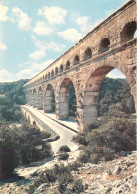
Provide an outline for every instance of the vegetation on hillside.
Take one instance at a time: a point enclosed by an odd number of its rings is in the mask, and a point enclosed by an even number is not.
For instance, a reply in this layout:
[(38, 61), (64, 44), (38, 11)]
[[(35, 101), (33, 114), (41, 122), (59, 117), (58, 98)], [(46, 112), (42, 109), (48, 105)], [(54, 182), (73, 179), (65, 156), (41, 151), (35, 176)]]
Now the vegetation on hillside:
[(8, 83), (0, 83), (0, 120), (11, 121), (19, 121), (21, 118), (21, 114), (19, 105), (27, 103), (25, 101), (25, 96), (23, 88), (23, 85), (29, 80), (19, 80), (19, 81)]
[(105, 161), (112, 160), (123, 152), (132, 151), (136, 149), (136, 125), (135, 121), (130, 115), (123, 112), (121, 112), (115, 107), (111, 108), (111, 109), (101, 117), (90, 125), (86, 127), (84, 132), (82, 133), (77, 134), (79, 135), (73, 137), (74, 142), (79, 144), (82, 151), (82, 153), (79, 158), (79, 161), (83, 163), (90, 162), (94, 163), (98, 163), (100, 161)]
[(97, 101), (98, 107), (97, 106), (98, 112), (98, 116), (100, 116), (107, 112), (111, 106), (116, 106), (121, 112), (130, 113), (128, 114), (133, 113), (135, 112), (135, 108), (133, 96), (132, 96), (130, 91), (130, 87), (126, 79), (114, 79), (108, 78), (106, 77), (101, 84), (100, 87), (98, 99), (98, 103)]
[(1, 172), (2, 177), (0, 178), (4, 179), (9, 177), (13, 175), (13, 171), (15, 167), (20, 164), (27, 164), (41, 159), (46, 158), (52, 155), (51, 148), (49, 144), (44, 142), (43, 139), (49, 138), (50, 134), (43, 132), (40, 131), (36, 126), (32, 126), (25, 122), (21, 124), (22, 125), (18, 127), (12, 123), (8, 123), (2, 122), (0, 125), (0, 142), (2, 169), (1, 167), (2, 174)]

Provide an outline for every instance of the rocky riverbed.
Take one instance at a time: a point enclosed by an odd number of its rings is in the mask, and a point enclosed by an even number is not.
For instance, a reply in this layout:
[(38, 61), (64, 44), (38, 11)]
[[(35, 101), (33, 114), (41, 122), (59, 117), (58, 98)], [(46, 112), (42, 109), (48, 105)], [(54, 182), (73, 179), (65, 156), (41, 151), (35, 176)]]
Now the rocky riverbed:
[[(121, 194), (119, 193), (128, 194), (135, 194), (137, 190), (136, 191), (137, 181), (137, 167), (136, 162), (137, 156), (137, 152), (133, 151), (130, 155), (120, 157), (112, 161), (106, 162), (102, 162), (99, 164), (93, 164), (89, 163), (85, 164), (81, 167), (79, 167), (78, 171), (72, 171), (72, 175), (73, 175), (75, 179), (78, 179), (82, 180), (83, 184), (87, 186), (83, 194), (87, 193), (88, 194)], [(39, 174), (49, 168), (51, 168), (56, 164), (61, 165), (62, 163), (65, 165), (75, 162), (80, 153), (80, 150), (77, 150), (70, 153), (70, 158), (66, 161), (59, 161), (57, 155), (54, 157), (49, 159), (49, 161), (45, 160), (34, 163), (30, 166), (26, 167), (27, 166), (21, 166), (16, 169), (16, 171), (20, 176), (24, 176), (25, 179), (20, 180), (10, 183), (11, 182), (1, 184), (0, 191), (1, 194), (16, 194), (18, 193), (23, 194), (27, 194), (28, 192), (27, 190)], [(49, 194), (56, 193), (56, 189), (58, 186), (58, 182), (54, 183), (49, 183), (51, 184), (43, 183), (32, 193), (37, 194)]]

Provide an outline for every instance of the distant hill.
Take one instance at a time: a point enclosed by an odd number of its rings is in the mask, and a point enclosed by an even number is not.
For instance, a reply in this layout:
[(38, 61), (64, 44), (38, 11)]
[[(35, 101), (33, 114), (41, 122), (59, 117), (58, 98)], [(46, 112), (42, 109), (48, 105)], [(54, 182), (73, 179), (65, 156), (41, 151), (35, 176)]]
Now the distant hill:
[(106, 112), (107, 112), (109, 108), (116, 107), (123, 112), (130, 113), (131, 113), (135, 112), (135, 108), (133, 96), (132, 96), (130, 91), (130, 87), (126, 79), (114, 79), (106, 77), (101, 84), (100, 87), (98, 99), (98, 114), (101, 115)]
[[(10, 104), (16, 103), (17, 104), (22, 104), (26, 103), (24, 101), (25, 98), (23, 97), (25, 97), (23, 89), (23, 85), (27, 82), (28, 82), (28, 79), (25, 79), (21, 80), (13, 82), (8, 82), (0, 83), (0, 99), (2, 96), (3, 95), (8, 98)], [(0, 100), (0, 104), (1, 106), (1, 102)]]
[(0, 84), (0, 120), (13, 121), (19, 121), (20, 117), (21, 119), (21, 114), (19, 105), (25, 104), (26, 103), (25, 98), (25, 94), (23, 89), (23, 85), (29, 80), (27, 79), (25, 80), (21, 80), (13, 82), (1, 83)]

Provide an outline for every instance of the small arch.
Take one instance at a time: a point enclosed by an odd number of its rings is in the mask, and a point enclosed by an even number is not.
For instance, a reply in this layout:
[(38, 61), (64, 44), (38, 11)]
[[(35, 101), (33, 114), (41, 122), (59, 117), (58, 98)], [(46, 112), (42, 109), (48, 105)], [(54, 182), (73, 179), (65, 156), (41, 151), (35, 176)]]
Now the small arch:
[(79, 62), (79, 56), (77, 54), (74, 58), (74, 65), (77, 65)]
[(45, 80), (47, 80), (47, 76), (48, 77), (46, 73), (45, 78)]
[(58, 67), (56, 67), (55, 69), (55, 73), (57, 76), (58, 72)]
[(109, 50), (110, 41), (109, 38), (105, 38), (101, 40), (99, 47), (99, 53), (102, 53), (107, 51), (108, 50)]
[(63, 65), (61, 63), (60, 68), (60, 73), (63, 72)]
[(54, 71), (52, 69), (51, 76), (52, 78), (54, 75)]
[(71, 62), (67, 61), (66, 66), (66, 70), (69, 69), (70, 69), (70, 63)]
[(50, 71), (48, 74), (48, 80), (50, 77)]
[(34, 121), (33, 120), (33, 125), (36, 126), (36, 122)]
[(121, 42), (125, 42), (130, 40), (134, 38), (134, 35), (136, 31), (136, 22), (134, 21), (127, 23), (124, 27), (121, 33)]
[(92, 52), (90, 48), (88, 48), (85, 50), (84, 57), (84, 61), (88, 60), (88, 59), (92, 58)]

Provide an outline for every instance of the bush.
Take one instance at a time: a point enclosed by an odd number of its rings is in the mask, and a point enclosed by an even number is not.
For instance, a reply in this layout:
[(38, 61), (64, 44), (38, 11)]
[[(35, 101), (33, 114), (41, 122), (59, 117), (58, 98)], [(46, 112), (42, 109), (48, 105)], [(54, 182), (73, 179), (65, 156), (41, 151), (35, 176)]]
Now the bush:
[(69, 154), (67, 153), (61, 153), (59, 156), (59, 160), (67, 160), (69, 158)]
[(66, 145), (64, 145), (60, 147), (59, 150), (61, 152), (71, 152), (70, 148)]
[(74, 181), (72, 189), (72, 192), (78, 194), (84, 191), (84, 186), (81, 180), (78, 180)]
[(81, 146), (81, 141), (79, 142), (80, 138), (83, 137), (83, 138), (87, 143), (86, 145), (82, 145), (81, 147), (83, 151), (79, 158), (79, 161), (83, 163), (90, 162), (94, 163), (98, 163), (100, 161), (106, 161), (114, 159), (121, 151), (132, 151), (136, 149), (136, 141), (135, 137), (136, 133), (136, 125), (134, 121), (127, 115), (116, 110), (116, 112), (113, 110), (110, 114), (108, 113), (101, 117), (99, 121), (95, 121), (92, 125), (88, 126), (87, 125), (87, 130), (82, 134), (78, 134), (76, 138), (75, 136), (75, 141), (77, 141)]
[(41, 133), (39, 129), (29, 125), (27, 123), (23, 123), (20, 127), (17, 127), (11, 123), (9, 124), (4, 122), (0, 124), (0, 144), (1, 148), (2, 168), (2, 179), (7, 178), (12, 175), (12, 173), (15, 167), (19, 164), (27, 164), (36, 161), (40, 159), (46, 158), (52, 155), (51, 148), (51, 146), (47, 143), (43, 143), (43, 138), (49, 137), (49, 134), (43, 133)]
[(43, 183), (49, 183), (53, 182), (58, 181), (59, 185), (58, 189), (61, 193), (65, 193), (65, 190), (67, 193), (67, 186), (68, 184), (73, 182), (73, 175), (72, 177), (71, 172), (68, 166), (65, 167), (64, 165), (58, 166), (60, 165), (55, 164), (55, 166), (51, 169), (41, 173), (39, 177), (34, 181), (32, 185), (30, 185), (28, 192), (30, 191), (30, 193), (33, 188), (33, 191), (35, 187), (35, 189), (37, 188)]

